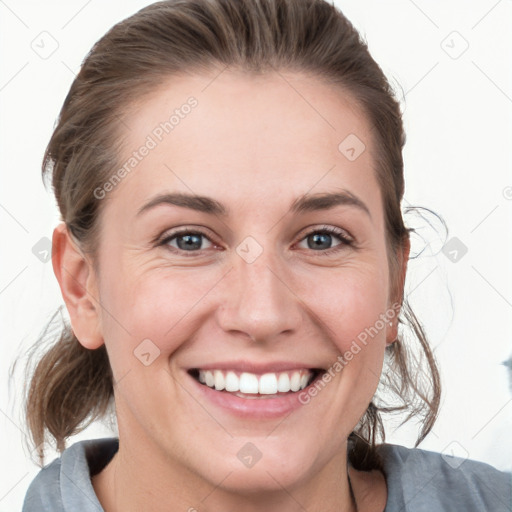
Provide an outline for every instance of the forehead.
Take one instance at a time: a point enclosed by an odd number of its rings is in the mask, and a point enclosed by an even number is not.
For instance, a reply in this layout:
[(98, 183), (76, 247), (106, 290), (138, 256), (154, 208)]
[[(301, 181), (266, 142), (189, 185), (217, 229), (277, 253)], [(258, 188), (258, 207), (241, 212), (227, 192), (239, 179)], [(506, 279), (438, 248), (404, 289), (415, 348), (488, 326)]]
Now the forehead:
[(258, 75), (225, 70), (219, 73), (171, 77), (156, 90), (133, 105), (123, 121), (125, 129), (119, 163), (125, 170), (123, 179), (114, 192), (127, 205), (138, 205), (152, 195), (173, 190), (206, 195), (221, 194), (226, 201), (241, 204), (252, 198), (261, 205), (277, 201), (290, 203), (301, 194), (347, 189), (379, 207), (379, 194), (374, 168), (373, 142), (368, 122), (352, 97), (341, 89), (327, 84), (313, 76), (276, 72)]

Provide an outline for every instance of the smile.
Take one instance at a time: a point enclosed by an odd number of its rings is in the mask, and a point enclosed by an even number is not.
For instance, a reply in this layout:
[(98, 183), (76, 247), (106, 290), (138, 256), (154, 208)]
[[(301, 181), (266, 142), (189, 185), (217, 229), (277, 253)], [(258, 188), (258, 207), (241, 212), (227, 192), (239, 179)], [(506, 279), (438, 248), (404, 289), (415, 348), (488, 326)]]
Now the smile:
[(191, 370), (191, 374), (197, 381), (206, 386), (217, 391), (230, 393), (242, 398), (252, 399), (257, 398), (276, 398), (286, 394), (295, 393), (304, 389), (315, 379), (319, 372), (318, 370), (308, 369), (298, 369), (289, 371), (275, 372), (269, 372), (261, 374), (231, 370), (211, 369), (205, 370), (201, 369)]
[[(262, 421), (286, 417), (295, 410), (300, 411), (304, 406), (300, 398), (325, 373), (325, 369), (317, 367), (308, 368), (304, 363), (287, 361), (257, 362), (246, 360), (233, 360), (189, 367), (186, 371), (193, 385), (192, 389), (204, 407), (214, 406), (221, 414), (227, 413), (230, 417), (236, 417), (244, 421), (248, 419)], [(316, 402), (320, 404), (324, 401)]]

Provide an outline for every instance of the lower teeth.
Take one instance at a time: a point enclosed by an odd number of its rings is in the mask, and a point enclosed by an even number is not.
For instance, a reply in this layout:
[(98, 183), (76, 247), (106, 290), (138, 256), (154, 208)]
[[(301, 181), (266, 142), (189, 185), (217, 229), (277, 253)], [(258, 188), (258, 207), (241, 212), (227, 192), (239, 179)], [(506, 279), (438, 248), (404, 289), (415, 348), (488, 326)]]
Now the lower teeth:
[[(260, 399), (275, 398), (279, 396), (278, 394), (250, 394), (246, 394), (239, 392), (235, 392), (237, 393), (230, 393), (241, 398), (248, 399)], [(286, 393), (281, 393), (284, 394)]]

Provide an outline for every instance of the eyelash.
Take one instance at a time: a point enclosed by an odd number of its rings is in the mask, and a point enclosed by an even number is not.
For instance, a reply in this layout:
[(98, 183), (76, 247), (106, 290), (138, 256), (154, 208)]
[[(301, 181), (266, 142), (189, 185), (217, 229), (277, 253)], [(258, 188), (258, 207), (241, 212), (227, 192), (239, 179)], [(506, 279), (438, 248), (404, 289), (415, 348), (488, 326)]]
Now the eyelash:
[[(334, 235), (339, 238), (341, 243), (333, 247), (323, 250), (314, 251), (313, 249), (308, 249), (322, 256), (327, 256), (337, 252), (347, 246), (354, 247), (354, 240), (343, 230), (329, 226), (324, 226), (320, 228), (316, 227), (305, 233), (299, 241), (301, 242), (311, 235), (316, 234), (325, 234)], [(161, 239), (156, 242), (156, 246), (167, 246), (168, 249), (181, 255), (185, 255), (187, 257), (194, 257), (203, 250), (191, 251), (186, 251), (167, 245), (173, 240), (181, 235), (197, 235), (202, 236), (209, 240), (212, 244), (215, 244), (206, 233), (200, 230), (196, 230), (189, 228), (185, 228), (177, 231), (166, 234)]]

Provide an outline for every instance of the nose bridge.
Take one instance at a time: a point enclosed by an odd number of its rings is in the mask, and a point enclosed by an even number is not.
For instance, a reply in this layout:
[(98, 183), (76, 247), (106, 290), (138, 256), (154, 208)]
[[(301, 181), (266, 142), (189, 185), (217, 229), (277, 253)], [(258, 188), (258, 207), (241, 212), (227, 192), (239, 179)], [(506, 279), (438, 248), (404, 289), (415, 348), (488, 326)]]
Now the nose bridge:
[(300, 304), (298, 299), (288, 287), (289, 274), (272, 247), (263, 247), (253, 237), (248, 237), (237, 247), (233, 257), (233, 268), (231, 272), (230, 289), (227, 294), (227, 299), (224, 303), (221, 325), (225, 330), (234, 330), (243, 332), (257, 341), (269, 341), (284, 332), (298, 329), (301, 318)]

